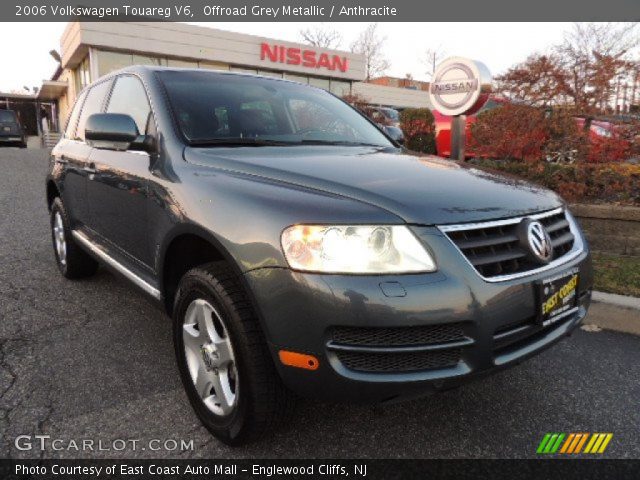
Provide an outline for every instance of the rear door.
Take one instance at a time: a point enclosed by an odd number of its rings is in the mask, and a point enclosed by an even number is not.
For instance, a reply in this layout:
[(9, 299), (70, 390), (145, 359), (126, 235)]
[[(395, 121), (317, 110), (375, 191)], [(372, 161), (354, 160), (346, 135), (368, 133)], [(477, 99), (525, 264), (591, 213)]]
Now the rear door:
[(110, 80), (94, 85), (80, 95), (70, 117), (64, 139), (52, 152), (55, 162), (63, 165), (65, 174), (62, 183), (62, 196), (65, 208), (70, 216), (73, 226), (87, 224), (89, 211), (86, 185), (87, 179), (92, 171), (89, 165), (89, 158), (92, 148), (86, 144), (84, 136), (84, 127), (89, 116), (102, 110), (105, 97), (109, 89)]
[[(119, 151), (100, 149), (94, 149), (91, 153), (91, 166), (96, 169), (88, 182), (88, 196), (91, 207), (90, 222), (93, 229), (105, 240), (114, 245), (142, 266), (150, 267), (153, 263), (153, 257), (147, 234), (147, 206), (149, 173), (152, 159), (148, 153), (139, 151)], [(143, 85), (138, 77), (126, 74), (117, 77), (105, 111), (109, 113), (123, 113), (131, 116), (136, 123), (139, 134), (153, 134), (155, 129), (149, 101)]]

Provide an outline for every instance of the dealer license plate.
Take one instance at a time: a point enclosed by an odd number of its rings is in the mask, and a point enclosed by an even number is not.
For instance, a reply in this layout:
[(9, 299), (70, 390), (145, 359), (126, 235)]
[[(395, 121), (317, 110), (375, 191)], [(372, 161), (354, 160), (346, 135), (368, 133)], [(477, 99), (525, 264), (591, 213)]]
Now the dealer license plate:
[(557, 321), (577, 305), (578, 270), (577, 268), (553, 277), (543, 280), (539, 286), (540, 290), (540, 301), (539, 320), (544, 326), (549, 325)]

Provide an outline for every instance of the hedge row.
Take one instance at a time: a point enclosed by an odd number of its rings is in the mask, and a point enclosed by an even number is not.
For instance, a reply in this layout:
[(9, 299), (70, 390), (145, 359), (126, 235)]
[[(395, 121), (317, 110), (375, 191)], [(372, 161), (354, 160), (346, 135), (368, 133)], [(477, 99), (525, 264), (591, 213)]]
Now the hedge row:
[(553, 190), (570, 202), (607, 203), (615, 203), (635, 205), (640, 205), (640, 165), (624, 163), (593, 163), (555, 164), (544, 162), (526, 162), (499, 160), (476, 159), (470, 162), (477, 166), (486, 169), (510, 173)]

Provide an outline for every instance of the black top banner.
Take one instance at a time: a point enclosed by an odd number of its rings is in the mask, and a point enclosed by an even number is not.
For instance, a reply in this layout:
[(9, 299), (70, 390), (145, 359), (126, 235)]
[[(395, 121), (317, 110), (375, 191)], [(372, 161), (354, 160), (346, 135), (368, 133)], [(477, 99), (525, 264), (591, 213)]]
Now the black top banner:
[(568, 1), (546, 0), (515, 1), (511, 0), (458, 0), (446, 2), (433, 0), (422, 1), (410, 0), (341, 0), (332, 2), (319, 0), (100, 0), (59, 1), (34, 0), (3, 0), (0, 4), (0, 21), (68, 21), (77, 19), (95, 21), (174, 21), (249, 22), (253, 21), (296, 22), (392, 22), (425, 21), (634, 21), (640, 20), (640, 5), (638, 0), (572, 0)]

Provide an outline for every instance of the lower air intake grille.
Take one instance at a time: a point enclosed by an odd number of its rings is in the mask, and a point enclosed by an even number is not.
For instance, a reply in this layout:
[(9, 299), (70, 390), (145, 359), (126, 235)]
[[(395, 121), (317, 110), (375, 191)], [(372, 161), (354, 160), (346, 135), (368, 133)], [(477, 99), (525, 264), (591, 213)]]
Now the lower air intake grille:
[(423, 352), (408, 352), (380, 353), (345, 351), (340, 351), (336, 352), (338, 358), (346, 368), (357, 371), (367, 372), (390, 373), (408, 372), (451, 367), (455, 366), (459, 362), (461, 355), (461, 349), (452, 349), (450, 350)]
[(401, 346), (424, 345), (464, 340), (464, 335), (460, 322), (450, 324), (442, 324), (410, 327), (382, 328), (336, 327), (333, 331), (333, 342), (339, 344), (361, 346)]

